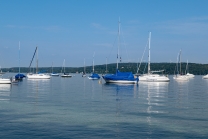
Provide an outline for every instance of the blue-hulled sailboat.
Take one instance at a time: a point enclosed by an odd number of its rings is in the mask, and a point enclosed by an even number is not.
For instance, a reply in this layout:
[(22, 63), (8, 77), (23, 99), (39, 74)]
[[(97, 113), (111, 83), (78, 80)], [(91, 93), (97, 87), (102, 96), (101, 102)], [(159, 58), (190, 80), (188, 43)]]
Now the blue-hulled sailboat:
[(19, 72), (16, 76), (15, 74), (15, 80), (21, 80), (26, 77), (25, 75), (20, 73), (20, 41), (19, 43)]
[(52, 71), (51, 76), (59, 76), (59, 74), (54, 72), (53, 71), (53, 61), (52, 63)]
[[(118, 43), (117, 63), (116, 73), (114, 74), (107, 74), (103, 76), (102, 76), (106, 83), (114, 83), (129, 84), (134, 84), (138, 83), (138, 77), (136, 78), (134, 78), (134, 74), (133, 76), (132, 72), (120, 72), (118, 68), (119, 54), (119, 46), (120, 44)], [(118, 35), (118, 41), (119, 43), (120, 31), (120, 21), (119, 19)]]
[(92, 80), (96, 80), (101, 78), (100, 77), (97, 73), (94, 73), (94, 57), (95, 53), (94, 52), (93, 59), (93, 71), (89, 77), (88, 78)]

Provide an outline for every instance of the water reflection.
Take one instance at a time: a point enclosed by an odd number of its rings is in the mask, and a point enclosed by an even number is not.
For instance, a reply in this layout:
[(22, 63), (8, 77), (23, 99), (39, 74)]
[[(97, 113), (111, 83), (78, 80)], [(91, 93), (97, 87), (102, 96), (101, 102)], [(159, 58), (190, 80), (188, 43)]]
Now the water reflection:
[(41, 80), (37, 79), (39, 80), (35, 79), (30, 79), (28, 80), (27, 80), (28, 96), (29, 98), (33, 98), (35, 99), (34, 101), (35, 103), (39, 101), (38, 100), (39, 98), (43, 98), (47, 96), (45, 95), (51, 92), (48, 91), (50, 87), (50, 80), (43, 80), (39, 79)]
[(5, 101), (10, 100), (11, 86), (10, 84), (0, 84), (0, 101)]
[[(168, 88), (169, 82), (140, 82), (139, 85), (139, 97), (142, 98), (142, 97), (146, 99), (146, 111), (148, 114), (155, 113), (163, 113), (165, 112), (162, 107), (164, 107), (164, 103), (166, 96), (167, 98)], [(151, 120), (151, 116), (148, 116), (147, 119), (148, 124)]]

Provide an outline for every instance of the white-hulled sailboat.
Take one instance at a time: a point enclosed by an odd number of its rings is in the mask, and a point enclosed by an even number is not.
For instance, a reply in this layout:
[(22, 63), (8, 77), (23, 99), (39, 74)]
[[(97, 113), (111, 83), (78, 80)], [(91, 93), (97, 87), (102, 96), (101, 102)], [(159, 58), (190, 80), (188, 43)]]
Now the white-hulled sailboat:
[(0, 65), (0, 84), (11, 84), (12, 80), (13, 79), (10, 79), (2, 78), (3, 74), (4, 74), (6, 73), (2, 72), (1, 67)]
[(186, 75), (188, 78), (194, 78), (196, 76), (193, 74), (189, 73), (188, 61), (187, 59), (186, 72), (187, 72)]
[(152, 82), (168, 82), (170, 81), (168, 77), (163, 75), (156, 74), (152, 74), (158, 72), (162, 72), (165, 70), (155, 71), (151, 71), (150, 68), (150, 45), (151, 35), (151, 31), (149, 34), (148, 45), (149, 43), (149, 51), (148, 60), (149, 58), (148, 63), (148, 73), (146, 74), (142, 74), (144, 75), (139, 76), (139, 81)]
[(31, 62), (30, 65), (31, 67), (31, 64), (35, 55), (36, 55), (36, 73), (28, 73), (27, 76), (28, 79), (50, 79), (51, 78), (50, 75), (41, 73), (38, 73), (38, 47), (36, 47), (35, 52), (34, 54)]
[(64, 69), (64, 73), (60, 76), (63, 77), (71, 77), (73, 76), (68, 73), (65, 73), (65, 58), (64, 60), (62, 69), (63, 67)]
[[(177, 68), (177, 74), (173, 76), (173, 80), (174, 79), (177, 81), (188, 81), (188, 77), (186, 75), (182, 75), (181, 68), (181, 49), (180, 52), (177, 58), (177, 66), (176, 64)], [(180, 62), (180, 73), (178, 70), (178, 63)], [(179, 62), (178, 61), (179, 58)]]
[(208, 79), (208, 73), (207, 75), (205, 75), (201, 78), (204, 79)]

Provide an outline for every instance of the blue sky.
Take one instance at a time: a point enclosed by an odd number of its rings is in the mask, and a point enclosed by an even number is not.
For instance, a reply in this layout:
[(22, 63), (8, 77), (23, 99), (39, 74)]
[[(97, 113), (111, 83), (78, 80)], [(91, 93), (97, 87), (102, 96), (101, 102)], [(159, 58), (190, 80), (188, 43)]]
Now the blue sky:
[[(152, 32), (151, 47), (151, 62), (176, 62), (177, 55), (182, 48), (182, 61), (186, 61), (198, 63), (208, 63), (208, 12), (207, 8), (208, 0), (116, 0), (26, 0), (0, 0), (0, 66), (4, 68), (9, 67), (18, 67), (18, 50), (19, 40), (21, 45), (20, 54), (20, 67), (28, 67), (32, 58), (36, 46), (39, 46), (39, 67), (50, 67), (54, 62), (54, 66), (62, 66), (64, 58), (66, 61), (66, 67), (78, 67), (83, 66), (84, 60), (87, 66), (92, 65), (92, 59), (94, 51), (95, 53), (95, 65), (106, 63), (106, 56), (109, 63), (116, 63), (118, 22), (119, 16), (121, 23), (121, 32), (120, 41), (121, 47), (120, 52), (123, 62), (137, 62), (141, 57), (147, 42), (149, 30)], [(147, 50), (143, 60), (147, 62)]]

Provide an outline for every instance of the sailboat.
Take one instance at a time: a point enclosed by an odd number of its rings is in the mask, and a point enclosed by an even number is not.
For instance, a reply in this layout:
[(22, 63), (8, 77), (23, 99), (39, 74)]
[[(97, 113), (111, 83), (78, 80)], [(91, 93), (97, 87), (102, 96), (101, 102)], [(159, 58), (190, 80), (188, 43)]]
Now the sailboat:
[(0, 65), (0, 76), (6, 73), (2, 72), (1, 67)]
[(95, 53), (94, 52), (93, 59), (93, 70), (91, 74), (88, 78), (88, 79), (95, 80), (100, 79), (100, 76), (96, 73), (94, 73), (94, 57)]
[(15, 80), (21, 80), (26, 77), (25, 75), (20, 73), (20, 41), (19, 43), (19, 71), (17, 75), (15, 75)]
[(60, 76), (63, 77), (71, 77), (73, 76), (68, 73), (65, 73), (65, 58), (64, 60), (62, 69), (63, 67), (64, 69), (64, 73)]
[(188, 61), (187, 59), (186, 72), (187, 72), (186, 75), (188, 78), (194, 78), (195, 75), (190, 73), (189, 74)]
[(28, 73), (27, 76), (28, 79), (50, 79), (50, 75), (45, 74), (41, 73), (38, 73), (38, 47), (36, 47), (35, 52), (31, 61), (29, 68), (30, 68), (32, 62), (35, 55), (36, 55), (36, 73)]
[[(2, 78), (3, 73), (2, 75), (1, 73), (0, 77), (1, 75), (0, 80), (0, 84), (11, 84), (12, 83), (12, 79), (10, 79)], [(1, 70), (1, 72), (2, 72), (2, 71)]]
[[(187, 81), (188, 80), (188, 77), (186, 75), (182, 75), (182, 72), (181, 72), (181, 49), (179, 54), (177, 58), (177, 65), (176, 66), (177, 66), (177, 74), (173, 76), (173, 79), (177, 80), (177, 81)], [(178, 71), (178, 64), (180, 62), (180, 72)], [(178, 61), (180, 61), (178, 62)], [(179, 59), (179, 60), (178, 59)]]
[(86, 77), (86, 71), (85, 62), (85, 58), (84, 60), (84, 70), (82, 76), (82, 77)]
[(138, 78), (134, 78), (133, 74), (131, 73), (133, 72), (120, 72), (118, 68), (119, 55), (120, 39), (120, 20), (119, 18), (118, 27), (118, 43), (117, 58), (117, 62), (116, 73), (114, 74), (107, 74), (103, 76), (102, 76), (106, 83), (114, 83), (129, 84), (136, 84), (138, 82)]
[(201, 78), (204, 79), (208, 79), (208, 73), (207, 75), (205, 75)]
[(53, 61), (52, 64), (52, 71), (51, 76), (59, 76), (59, 74), (58, 73), (54, 73), (53, 70)]
[(159, 72), (163, 72), (164, 70), (155, 71), (151, 71), (150, 68), (150, 46), (151, 36), (151, 32), (149, 32), (149, 38), (148, 40), (149, 44), (148, 42), (149, 46), (149, 52), (148, 59), (149, 57), (148, 64), (148, 73), (146, 74), (142, 74), (144, 75), (139, 76), (139, 81), (154, 82), (168, 82), (170, 81), (168, 77), (164, 76), (165, 75), (153, 74), (154, 73)]

